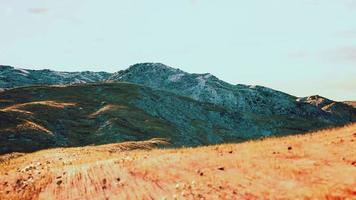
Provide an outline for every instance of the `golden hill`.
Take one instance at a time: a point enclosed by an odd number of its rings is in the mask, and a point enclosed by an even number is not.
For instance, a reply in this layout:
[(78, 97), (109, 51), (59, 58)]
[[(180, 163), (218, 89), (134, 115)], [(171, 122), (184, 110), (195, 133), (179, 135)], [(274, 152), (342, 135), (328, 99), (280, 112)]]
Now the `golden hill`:
[(106, 199), (356, 199), (356, 150), (355, 146), (356, 134), (356, 124), (342, 128), (326, 130), (309, 134), (267, 139), (236, 144), (231, 144), (194, 148), (168, 149), (151, 149), (152, 146), (165, 144), (167, 142), (156, 139), (145, 142), (131, 142), (119, 144), (73, 148), (62, 148), (46, 150), (28, 154), (9, 154), (1, 157), (0, 172), (0, 199)]
[(354, 107), (356, 108), (356, 101), (345, 101), (344, 103)]

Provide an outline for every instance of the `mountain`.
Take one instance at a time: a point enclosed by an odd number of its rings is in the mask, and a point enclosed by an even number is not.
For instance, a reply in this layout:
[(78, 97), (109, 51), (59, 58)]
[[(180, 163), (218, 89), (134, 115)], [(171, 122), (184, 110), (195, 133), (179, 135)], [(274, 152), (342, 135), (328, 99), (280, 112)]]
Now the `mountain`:
[[(233, 85), (220, 80), (216, 77), (210, 74), (190, 74), (178, 69), (175, 69), (159, 63), (140, 63), (132, 66), (125, 70), (113, 74), (109, 79), (112, 81), (124, 81), (143, 85), (161, 90), (169, 91), (179, 95), (186, 96), (202, 102), (207, 102), (219, 105), (233, 112), (243, 113), (244, 117), (249, 118), (253, 121), (256, 117), (274, 124), (277, 126), (282, 122), (278, 122), (277, 118), (286, 118), (298, 120), (302, 118), (306, 119), (310, 118), (337, 123), (346, 123), (356, 121), (356, 114), (355, 109), (343, 103), (333, 101), (316, 95), (311, 97), (299, 98), (285, 93), (261, 86), (252, 86), (239, 84)], [(324, 109), (315, 101), (323, 100)]]
[(16, 68), (9, 66), (0, 65), (0, 88), (11, 88), (23, 86), (36, 85), (65, 85), (70, 84), (85, 83), (100, 82), (108, 79), (111, 75), (110, 73), (102, 72), (92, 72), (88, 71), (82, 72), (62, 72), (47, 70), (31, 70)]
[[(259, 86), (233, 85), (222, 81), (210, 74), (191, 74), (158, 63), (144, 63), (134, 65), (127, 69), (113, 74), (106, 73), (84, 72), (68, 73), (64, 72), (23, 70), (10, 67), (2, 67), (1, 74), (1, 87), (10, 89), (0, 92), (0, 153), (15, 152), (25, 152), (52, 147), (94, 145), (136, 140), (146, 140), (152, 138), (169, 138), (173, 146), (193, 146), (243, 141), (273, 135), (280, 135), (301, 133), (311, 130), (341, 125), (356, 121), (356, 109), (346, 104), (334, 101), (318, 96), (299, 98), (282, 92)], [(34, 85), (38, 86), (32, 86), (13, 88), (19, 86)]]

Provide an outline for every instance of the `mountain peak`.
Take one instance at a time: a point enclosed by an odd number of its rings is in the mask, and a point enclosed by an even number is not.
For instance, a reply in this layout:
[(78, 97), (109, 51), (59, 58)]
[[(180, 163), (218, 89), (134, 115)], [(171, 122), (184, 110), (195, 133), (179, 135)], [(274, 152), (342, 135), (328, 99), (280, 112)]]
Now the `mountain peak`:
[(184, 72), (179, 69), (171, 67), (161, 63), (138, 63), (131, 66), (126, 70), (124, 71), (140, 71), (145, 72), (149, 71), (160, 72)]
[(324, 106), (334, 102), (334, 101), (331, 100), (327, 98), (323, 97), (319, 95), (311, 95), (313, 96), (309, 96), (300, 98), (297, 99), (298, 102), (303, 102), (307, 103), (320, 107), (324, 107)]
[[(165, 81), (172, 79), (173, 81), (183, 76), (189, 74), (181, 70), (159, 63), (139, 63), (131, 66), (128, 69), (119, 71), (113, 74), (109, 79), (110, 80), (129, 81), (140, 84), (144, 84), (148, 79), (151, 83)], [(131, 80), (134, 79), (136, 80)]]

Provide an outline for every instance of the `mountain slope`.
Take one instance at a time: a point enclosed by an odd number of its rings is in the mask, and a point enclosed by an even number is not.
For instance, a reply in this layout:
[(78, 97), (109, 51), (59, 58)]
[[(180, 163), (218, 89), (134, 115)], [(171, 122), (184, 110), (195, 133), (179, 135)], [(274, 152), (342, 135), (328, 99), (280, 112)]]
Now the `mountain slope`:
[[(120, 71), (111, 76), (108, 80), (117, 81), (123, 81), (145, 85), (153, 88), (172, 92), (180, 95), (187, 96), (202, 102), (209, 102), (223, 107), (229, 110), (237, 112), (244, 113), (246, 118), (250, 114), (252, 121), (258, 115), (257, 117), (262, 115), (271, 117), (308, 118), (316, 118), (319, 120), (331, 121), (341, 123), (346, 123), (356, 121), (356, 110), (350, 106), (321, 97), (319, 99), (323, 99), (328, 101), (329, 108), (324, 110), (316, 104), (312, 97), (308, 98), (298, 98), (285, 93), (261, 86), (233, 85), (220, 80), (211, 74), (190, 74), (178, 69), (175, 69), (159, 63), (140, 63), (132, 66), (126, 70)], [(270, 123), (275, 123), (272, 119)], [(332, 108), (339, 107), (336, 109)]]
[(10, 66), (6, 66), (0, 65), (0, 88), (12, 88), (21, 86), (40, 85), (63, 85), (81, 83), (85, 83), (100, 82), (105, 80), (111, 76), (111, 74), (104, 72), (91, 72), (87, 71), (83, 72), (62, 72), (47, 70), (31, 70), (16, 68)]
[(25, 152), (52, 147), (67, 146), (81, 146), (95, 144), (103, 144), (134, 140), (147, 140), (153, 138), (169, 138), (173, 146), (192, 146), (242, 141), (270, 135), (277, 135), (298, 133), (316, 129), (344, 124), (327, 111), (318, 110), (314, 105), (298, 102), (294, 102), (300, 113), (311, 113), (311, 115), (305, 115), (283, 116), (275, 114), (264, 114), (240, 112), (209, 103), (200, 102), (187, 97), (130, 83), (98, 83), (67, 86), (34, 86), (11, 89), (0, 93), (0, 153), (13, 152)]
[(49, 147), (64, 146), (80, 146), (94, 144), (102, 144), (132, 140), (145, 140), (155, 137), (167, 138), (171, 139), (173, 146), (194, 146), (202, 144), (211, 144), (231, 141), (236, 141), (252, 137), (252, 135), (242, 132), (244, 126), (237, 113), (229, 113), (222, 108), (208, 103), (201, 103), (185, 97), (181, 97), (171, 93), (153, 90), (149, 88), (127, 83), (87, 84), (63, 87), (51, 86), (24, 87), (13, 89), (0, 93), (0, 153), (19, 151), (32, 151)]
[[(172, 199), (355, 199), (356, 189), (356, 148), (352, 148), (356, 140), (356, 124), (345, 128), (327, 130), (312, 134), (266, 139), (262, 141), (252, 141), (240, 144), (229, 144), (196, 148), (180, 149), (126, 151), (122, 149), (139, 148), (147, 149), (147, 142), (117, 144), (92, 147), (64, 148), (46, 150), (24, 155), (14, 154), (0, 157), (4, 162), (0, 164), (0, 199), (24, 200), (31, 199), (58, 199), (62, 200), (71, 199)], [(112, 150), (116, 147), (117, 151)]]

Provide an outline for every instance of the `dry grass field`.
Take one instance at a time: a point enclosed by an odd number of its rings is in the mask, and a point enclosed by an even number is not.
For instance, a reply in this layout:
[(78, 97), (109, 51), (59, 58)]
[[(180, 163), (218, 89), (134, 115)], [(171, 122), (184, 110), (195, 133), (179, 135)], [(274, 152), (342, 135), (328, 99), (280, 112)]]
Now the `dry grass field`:
[(145, 142), (132, 142), (99, 146), (93, 146), (77, 148), (60, 148), (40, 151), (28, 154), (15, 154), (5, 155), (0, 158), (0, 199), (42, 199), (46, 200), (55, 199), (164, 199), (356, 199), (356, 124), (342, 128), (327, 130), (309, 134), (252, 141), (239, 144), (231, 144), (194, 148), (170, 149), (150, 149), (154, 145), (167, 143), (158, 139)]

